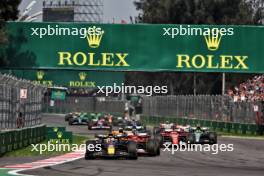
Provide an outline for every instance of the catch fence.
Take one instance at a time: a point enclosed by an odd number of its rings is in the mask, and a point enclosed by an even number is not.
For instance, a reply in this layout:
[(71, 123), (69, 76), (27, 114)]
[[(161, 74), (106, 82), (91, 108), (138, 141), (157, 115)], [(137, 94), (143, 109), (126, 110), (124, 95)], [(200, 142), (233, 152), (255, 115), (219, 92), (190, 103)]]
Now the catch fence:
[[(183, 95), (181, 96), (154, 96), (150, 97), (144, 96), (142, 98), (142, 102), (143, 116), (162, 117), (196, 118), (197, 119), (212, 120), (229, 122), (250, 123), (255, 123), (256, 113), (254, 110), (254, 106), (258, 106), (260, 112), (262, 107), (260, 102), (234, 102), (230, 97), (218, 95), (218, 96), (209, 95), (205, 95), (195, 96), (191, 95), (189, 96)], [(66, 113), (74, 111), (93, 112), (102, 112), (117, 113), (121, 114), (124, 113), (126, 101), (115, 98), (107, 97), (88, 97), (66, 96), (66, 100), (62, 101), (56, 99), (54, 106), (50, 106), (50, 98), (48, 95), (45, 100), (44, 112), (57, 113)]]
[(51, 105), (51, 101), (50, 96), (45, 96), (43, 110), (43, 112), (50, 113), (67, 113), (75, 111), (80, 112), (100, 112), (119, 113), (123, 113), (125, 108), (125, 103), (126, 101), (119, 100), (115, 98), (111, 98), (107, 97), (108, 98), (102, 97), (91, 97), (71, 96), (66, 96), (66, 100), (56, 100), (54, 101), (54, 105)]
[(234, 102), (230, 97), (226, 96), (221, 96), (205, 95), (195, 96), (191, 95), (189, 96), (162, 96), (148, 97), (144, 97), (143, 102), (143, 115), (147, 116), (174, 117), (180, 117), (201, 119), (231, 122), (248, 123), (255, 123), (256, 113), (254, 107), (258, 106), (258, 111), (261, 111), (261, 102)]
[(42, 86), (33, 84), (29, 81), (18, 79), (12, 76), (8, 75), (4, 75), (0, 74), (0, 130), (15, 129), (19, 127), (29, 127), (41, 124), (41, 112), (42, 106), (43, 94), (46, 88)]

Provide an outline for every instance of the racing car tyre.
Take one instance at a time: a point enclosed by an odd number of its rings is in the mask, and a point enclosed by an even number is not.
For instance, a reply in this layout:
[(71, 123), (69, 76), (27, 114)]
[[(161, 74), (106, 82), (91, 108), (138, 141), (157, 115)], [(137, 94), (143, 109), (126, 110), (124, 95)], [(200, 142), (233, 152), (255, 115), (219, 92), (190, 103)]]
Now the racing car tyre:
[(118, 126), (118, 122), (114, 121), (112, 123), (113, 126)]
[(211, 145), (214, 144), (218, 143), (217, 142), (217, 134), (214, 132), (210, 132), (209, 135), (209, 140)]
[(163, 144), (163, 138), (160, 134), (156, 134), (154, 137), (154, 138), (158, 144), (159, 148), (161, 146), (162, 148)]
[(91, 160), (95, 159), (95, 158), (94, 154), (93, 156), (94, 152), (87, 150), (87, 146), (90, 144), (94, 145), (95, 147), (96, 143), (95, 141), (86, 141), (86, 146), (85, 159), (87, 160)]
[(68, 123), (70, 125), (72, 125), (74, 120), (73, 118), (69, 118)]
[(151, 130), (146, 130), (146, 133), (151, 136), (152, 132), (151, 134)]
[(195, 138), (194, 134), (191, 133), (188, 137), (187, 140), (189, 144), (194, 144), (195, 142)]
[(151, 155), (149, 156), (154, 156), (158, 155), (158, 149), (159, 149), (157, 144), (155, 140), (151, 139), (147, 142), (146, 147), (147, 152)]
[(147, 128), (145, 124), (143, 127), (144, 130), (147, 130)]
[(154, 139), (156, 143), (157, 151), (157, 156), (161, 155), (160, 154), (160, 145), (161, 145), (160, 141), (159, 141), (156, 139)]
[(133, 141), (129, 141), (127, 145), (129, 156), (128, 158), (131, 159), (135, 159), (135, 161), (138, 157), (137, 152), (137, 144), (134, 142)]
[(65, 115), (65, 121), (69, 121), (70, 115)]
[(88, 130), (92, 130), (93, 122), (88, 122)]
[(112, 126), (111, 124), (109, 130), (111, 132), (113, 127)]
[(160, 134), (160, 128), (158, 127), (154, 127), (153, 129), (153, 133), (154, 135), (159, 134)]

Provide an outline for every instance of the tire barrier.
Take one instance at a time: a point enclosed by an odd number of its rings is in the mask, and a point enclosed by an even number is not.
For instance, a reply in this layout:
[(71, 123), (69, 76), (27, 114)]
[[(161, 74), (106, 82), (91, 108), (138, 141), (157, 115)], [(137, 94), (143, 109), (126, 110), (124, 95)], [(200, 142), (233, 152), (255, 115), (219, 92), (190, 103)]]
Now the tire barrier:
[(204, 120), (187, 118), (166, 117), (160, 117), (150, 116), (152, 117), (142, 116), (141, 119), (143, 123), (151, 125), (159, 125), (159, 123), (167, 121), (175, 123), (182, 125), (187, 125), (195, 126), (199, 124), (201, 126), (203, 126), (211, 128), (213, 130), (220, 132), (237, 134), (250, 135), (256, 135), (257, 131), (257, 125), (254, 124), (238, 123), (229, 122), (217, 121)]
[(1, 156), (7, 152), (13, 151), (19, 149), (26, 147), (31, 144), (34, 143), (39, 143), (45, 139), (46, 135), (46, 126), (44, 125), (38, 125), (40, 126), (29, 127), (21, 129), (10, 130), (2, 131), (0, 133), (0, 156)]

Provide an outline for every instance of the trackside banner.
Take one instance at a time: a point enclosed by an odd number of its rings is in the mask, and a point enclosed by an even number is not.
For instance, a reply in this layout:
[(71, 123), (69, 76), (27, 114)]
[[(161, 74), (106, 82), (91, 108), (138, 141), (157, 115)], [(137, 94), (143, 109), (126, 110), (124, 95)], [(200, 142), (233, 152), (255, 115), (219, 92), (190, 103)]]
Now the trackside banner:
[(23, 78), (29, 80), (30, 80), (37, 84), (41, 84), (50, 87), (58, 85), (69, 87), (80, 88), (94, 88), (98, 86), (106, 86), (111, 85), (114, 83), (117, 85), (121, 85), (124, 81), (125, 76), (123, 72), (116, 72), (102, 71), (104, 72), (98, 71), (88, 71), (66, 70), (0, 70), (0, 72), (5, 73), (9, 73), (19, 78)]
[(6, 47), (5, 54), (7, 59), (11, 60), (8, 68), (53, 69), (98, 70), (125, 71), (181, 71), (204, 72), (227, 72), (264, 73), (264, 27), (258, 26), (224, 26), (194, 25), (158, 25), (140, 24), (134, 25), (71, 23), (23, 23), (11, 22), (7, 24), (7, 30), (9, 34), (9, 43)]

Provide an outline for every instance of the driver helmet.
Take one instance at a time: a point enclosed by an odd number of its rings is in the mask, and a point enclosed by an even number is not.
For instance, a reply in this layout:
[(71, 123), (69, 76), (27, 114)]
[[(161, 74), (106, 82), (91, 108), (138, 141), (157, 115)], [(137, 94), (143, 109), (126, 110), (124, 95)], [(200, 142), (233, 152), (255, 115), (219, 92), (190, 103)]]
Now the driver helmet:
[(201, 130), (201, 128), (200, 124), (197, 124), (196, 129), (197, 130)]
[(137, 130), (134, 126), (132, 129), (132, 133), (135, 134), (136, 134)]
[(113, 142), (114, 140), (114, 136), (111, 132), (110, 134), (109, 132), (108, 137), (106, 140), (108, 142)]
[(108, 133), (110, 134), (108, 135), (110, 138), (114, 137), (112, 133)]
[(119, 133), (124, 133), (124, 132), (123, 128), (119, 128)]
[(132, 119), (132, 122), (131, 122), (134, 128), (136, 125), (137, 125), (135, 119)]

